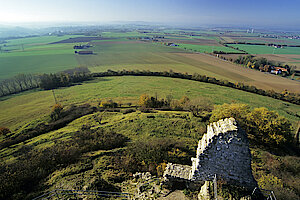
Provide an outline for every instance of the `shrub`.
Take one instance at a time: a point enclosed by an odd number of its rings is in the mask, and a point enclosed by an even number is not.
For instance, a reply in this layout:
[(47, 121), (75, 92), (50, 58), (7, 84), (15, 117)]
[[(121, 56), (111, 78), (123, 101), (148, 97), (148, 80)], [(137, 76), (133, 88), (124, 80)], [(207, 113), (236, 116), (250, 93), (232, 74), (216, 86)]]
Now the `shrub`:
[(251, 112), (247, 114), (246, 119), (246, 129), (248, 133), (251, 137), (249, 138), (254, 139), (260, 141), (263, 143), (270, 144), (275, 144), (277, 145), (285, 143), (287, 140), (291, 140), (291, 130), (292, 132), (291, 124), (287, 119), (281, 116), (277, 113), (273, 111), (270, 111), (266, 108), (261, 107), (263, 108), (256, 108)]
[(11, 131), (6, 127), (0, 127), (0, 135), (5, 135), (9, 133), (11, 133)]
[(183, 107), (184, 109), (189, 111), (192, 112), (193, 116), (199, 117), (200, 116), (206, 112), (211, 112), (213, 107), (211, 102), (207, 99), (202, 97), (198, 97), (198, 98), (187, 101), (183, 104)]
[(244, 104), (224, 104), (222, 105), (216, 106), (212, 113), (210, 120), (212, 122), (217, 121), (221, 119), (232, 117), (238, 121), (240, 125), (248, 134), (249, 139), (253, 142), (257, 144), (266, 144), (269, 146), (276, 146), (282, 144), (286, 142), (291, 142), (292, 139), (291, 134), (292, 129), (291, 124), (287, 119), (281, 116), (277, 113), (269, 110), (265, 108), (256, 108), (251, 111), (248, 105)]
[(52, 108), (52, 111), (50, 115), (51, 119), (55, 121), (56, 120), (57, 120), (61, 117), (61, 113), (63, 109), (63, 106), (60, 104), (59, 103), (55, 104)]
[(171, 162), (185, 164), (190, 164), (190, 159), (193, 154), (182, 144), (174, 140), (167, 138), (146, 138), (140, 139), (130, 144), (120, 160), (120, 161), (116, 162), (119, 167), (120, 168), (127, 172), (145, 171), (149, 171), (154, 174), (162, 174), (165, 164), (163, 163)]
[(121, 111), (123, 114), (127, 114), (131, 113), (136, 112), (136, 109), (130, 108), (129, 109), (125, 109)]
[(99, 105), (101, 108), (117, 108), (119, 106), (118, 103), (117, 103), (112, 100), (107, 100), (109, 101), (101, 101)]
[(128, 140), (127, 137), (126, 137), (121, 134), (116, 133), (112, 131), (105, 130), (101, 128), (95, 129), (91, 129), (84, 127), (82, 129), (74, 134), (72, 143), (73, 143), (78, 146), (79, 149), (83, 152), (93, 151), (98, 150), (106, 150), (113, 149), (115, 148), (124, 146), (126, 141)]
[(139, 103), (138, 101), (139, 106), (147, 108), (148, 107), (150, 107), (150, 99), (149, 95), (146, 94), (142, 94), (139, 99)]
[(244, 104), (226, 104), (226, 103), (222, 105), (217, 105), (212, 112), (211, 119), (210, 117), (210, 122), (215, 122), (221, 119), (233, 117), (234, 118), (242, 125), (244, 124), (246, 116), (250, 111), (250, 107), (248, 105)]

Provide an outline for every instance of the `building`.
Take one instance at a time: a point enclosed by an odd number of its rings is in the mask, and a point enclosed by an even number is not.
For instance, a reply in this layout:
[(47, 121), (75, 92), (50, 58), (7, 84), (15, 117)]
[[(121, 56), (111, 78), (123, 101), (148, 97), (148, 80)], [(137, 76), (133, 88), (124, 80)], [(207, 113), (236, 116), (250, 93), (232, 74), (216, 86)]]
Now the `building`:
[(78, 53), (80, 55), (84, 55), (93, 54), (93, 51), (77, 51), (79, 52), (75, 51), (75, 53)]

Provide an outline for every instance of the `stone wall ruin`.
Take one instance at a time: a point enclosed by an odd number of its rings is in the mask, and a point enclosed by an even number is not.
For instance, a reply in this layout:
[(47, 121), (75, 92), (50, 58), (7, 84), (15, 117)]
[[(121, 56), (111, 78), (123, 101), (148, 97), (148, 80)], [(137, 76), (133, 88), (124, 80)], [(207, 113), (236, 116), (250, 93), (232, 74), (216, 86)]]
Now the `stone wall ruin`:
[(227, 181), (227, 182), (232, 183), (251, 189), (252, 189), (258, 186), (252, 174), (251, 165), (251, 156), (249, 148), (249, 145), (246, 133), (238, 126), (234, 118), (227, 118), (210, 124), (207, 128), (207, 133), (203, 135), (202, 139), (199, 141), (197, 151), (196, 158), (192, 158), (192, 166), (187, 166), (169, 163), (168, 164), (165, 170), (164, 175), (165, 180), (171, 180), (178, 179), (193, 182), (212, 181), (215, 175), (217, 175), (217, 177)]

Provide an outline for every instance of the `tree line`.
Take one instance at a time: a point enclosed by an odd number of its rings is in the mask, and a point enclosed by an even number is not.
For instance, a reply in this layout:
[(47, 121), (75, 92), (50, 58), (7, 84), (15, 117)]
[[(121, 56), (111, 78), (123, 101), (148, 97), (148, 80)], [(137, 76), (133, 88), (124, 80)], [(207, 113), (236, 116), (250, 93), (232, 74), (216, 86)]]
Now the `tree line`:
[(90, 72), (87, 67), (77, 67), (79, 68), (70, 69), (57, 73), (44, 74), (40, 75), (28, 74), (19, 74), (13, 77), (14, 78), (7, 79), (0, 81), (0, 97), (18, 93), (39, 87), (46, 90), (50, 89), (54, 89), (60, 87), (64, 87), (72, 85), (74, 83), (82, 82), (82, 81), (90, 79)]
[(124, 70), (120, 71), (116, 71), (108, 70), (107, 72), (93, 73), (92, 76), (95, 77), (121, 76), (152, 76), (167, 77), (178, 78), (203, 82), (214, 84), (241, 90), (261, 95), (266, 96), (295, 104), (300, 105), (300, 96), (299, 94), (290, 92), (286, 90), (280, 93), (276, 92), (273, 90), (267, 90), (259, 89), (254, 86), (246, 85), (242, 83), (237, 82), (235, 83), (225, 80), (219, 80), (213, 77), (209, 77), (205, 75), (202, 75), (195, 73), (191, 75), (187, 73), (183, 73), (173, 72), (171, 69), (168, 73), (167, 71), (161, 72), (141, 71), (137, 70), (131, 71)]
[(18, 74), (12, 78), (3, 80), (0, 83), (0, 97), (25, 91), (30, 89), (37, 88), (39, 84), (39, 76), (31, 74)]
[(40, 76), (40, 80), (39, 87), (42, 89), (48, 90), (57, 88), (70, 86), (74, 83), (83, 82), (81, 81), (89, 80), (91, 77), (89, 69), (86, 67), (79, 67), (72, 69), (66, 70), (62, 72), (54, 74), (44, 74)]

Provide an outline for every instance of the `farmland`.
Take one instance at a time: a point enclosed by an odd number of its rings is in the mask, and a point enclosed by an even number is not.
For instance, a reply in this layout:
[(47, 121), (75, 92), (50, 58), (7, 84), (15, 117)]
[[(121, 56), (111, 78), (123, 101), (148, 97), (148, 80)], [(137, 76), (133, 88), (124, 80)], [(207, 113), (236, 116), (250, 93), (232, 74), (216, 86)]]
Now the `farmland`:
[(275, 48), (270, 46), (260, 45), (256, 45), (238, 44), (230, 44), (229, 46), (243, 50), (249, 53), (250, 54), (295, 54), (299, 55), (300, 53), (300, 47), (293, 47)]
[(0, 59), (0, 80), (8, 78), (21, 73), (47, 73), (61, 71), (66, 69), (73, 68), (77, 66), (77, 64), (72, 47), (72, 44), (48, 44), (51, 43), (56, 42), (61, 40), (70, 38), (72, 36), (68, 35), (66, 36), (47, 36), (26, 38), (20, 39), (8, 40), (6, 44), (1, 48)]
[(221, 51), (229, 53), (244, 53), (242, 52), (237, 50), (222, 46), (213, 46), (203, 45), (187, 44), (178, 44), (179, 46), (177, 47), (181, 48), (197, 52), (206, 53), (211, 53), (215, 51)]
[[(20, 73), (47, 73), (56, 72), (80, 66), (87, 67), (93, 72), (99, 72), (109, 70), (136, 70), (167, 71), (171, 70), (184, 73), (185, 72), (192, 74), (197, 73), (234, 82), (241, 82), (252, 85), (264, 89), (273, 89), (279, 92), (285, 89), (290, 91), (299, 92), (299, 83), (254, 71), (248, 70), (235, 65), (204, 54), (198, 54), (202, 52), (224, 51), (222, 52), (240, 53), (240, 51), (219, 45), (213, 36), (187, 36), (176, 34), (167, 34), (161, 33), (164, 38), (157, 42), (134, 40), (126, 39), (129, 37), (152, 37), (151, 33), (127, 32), (117, 32), (115, 33), (103, 32), (101, 36), (85, 37), (81, 35), (51, 36), (45, 36), (8, 40), (3, 50), (11, 48), (9, 51), (0, 53), (0, 80), (11, 77)], [(94, 55), (78, 55), (74, 54), (73, 45), (89, 43), (92, 47), (88, 50), (94, 51)], [(173, 42), (180, 45), (176, 47), (166, 46), (162, 44), (166, 42)], [(266, 49), (258, 50), (254, 48), (253, 51), (258, 51), (255, 53), (266, 53)], [(276, 49), (275, 52), (280, 51), (286, 49)], [(261, 46), (269, 50), (273, 48)], [(296, 64), (299, 60), (293, 60)]]

